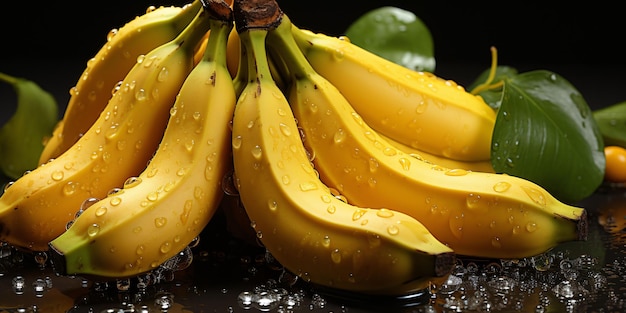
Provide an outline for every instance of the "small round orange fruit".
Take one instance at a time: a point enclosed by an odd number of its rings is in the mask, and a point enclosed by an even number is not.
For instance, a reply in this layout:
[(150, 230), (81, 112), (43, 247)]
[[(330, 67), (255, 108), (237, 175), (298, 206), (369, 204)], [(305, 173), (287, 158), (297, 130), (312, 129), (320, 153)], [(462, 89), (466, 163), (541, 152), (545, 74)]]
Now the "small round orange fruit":
[(612, 182), (626, 182), (626, 148), (619, 146), (606, 146), (604, 149), (606, 161), (605, 176), (605, 180)]

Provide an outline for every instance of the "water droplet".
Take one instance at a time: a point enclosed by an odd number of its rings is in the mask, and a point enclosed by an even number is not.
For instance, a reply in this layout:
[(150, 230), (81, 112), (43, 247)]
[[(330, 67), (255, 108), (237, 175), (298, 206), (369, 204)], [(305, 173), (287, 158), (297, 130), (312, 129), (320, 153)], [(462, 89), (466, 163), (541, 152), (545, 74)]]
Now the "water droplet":
[(463, 176), (468, 174), (468, 171), (463, 169), (452, 169), (445, 171), (445, 174), (449, 176)]
[[(384, 155), (389, 156), (393, 156), (397, 154), (397, 150), (391, 147), (385, 147), (382, 152), (383, 152)], [(410, 161), (406, 158), (400, 158), (399, 161), (403, 168), (403, 169), (407, 170), (410, 165)]]
[(151, 201), (153, 202), (157, 200), (159, 196), (158, 192), (153, 192), (155, 191), (148, 193), (147, 197), (146, 195), (147, 200)]
[(117, 197), (112, 197), (109, 202), (111, 206), (115, 206), (119, 205), (122, 201), (122, 199), (121, 198), (116, 196)]
[(400, 164), (403, 170), (408, 171), (410, 170), (411, 162), (408, 158), (407, 158), (401, 157), (403, 158), (399, 158), (398, 161)]
[(502, 245), (499, 237), (493, 237), (491, 241), (491, 245), (496, 248), (501, 248)]
[(313, 182), (304, 182), (299, 185), (301, 191), (306, 191), (317, 190), (318, 188), (317, 184), (316, 184)]
[(333, 139), (334, 143), (338, 144), (343, 142), (346, 139), (347, 135), (343, 130), (344, 129), (338, 129), (335, 133), (333, 137)]
[(94, 213), (96, 217), (100, 217), (106, 214), (107, 212), (107, 207), (105, 206), (101, 206), (97, 208), (96, 208), (94, 212)]
[(64, 177), (64, 173), (63, 171), (57, 170), (58, 171), (54, 171), (51, 175), (52, 180), (57, 181), (59, 181), (63, 179)]
[(285, 136), (289, 137), (292, 133), (292, 132), (289, 126), (283, 123), (280, 123), (279, 127), (282, 134)]
[(543, 206), (541, 207), (546, 206), (546, 201), (547, 201), (546, 197), (542, 191), (537, 188), (530, 186), (521, 186), (524, 192), (528, 195), (530, 199), (538, 205)]
[(142, 181), (141, 178), (137, 177), (130, 177), (123, 183), (124, 188), (131, 188), (137, 186)]
[(354, 221), (359, 220), (361, 218), (366, 214), (366, 211), (362, 209), (357, 209), (353, 212), (352, 219)]
[(83, 211), (85, 210), (94, 204), (99, 201), (99, 199), (94, 197), (91, 197), (86, 199), (81, 203), (79, 211)]
[(269, 200), (268, 203), (268, 207), (270, 210), (271, 211), (276, 211), (278, 207), (278, 203), (274, 200)]
[(233, 149), (235, 149), (236, 150), (240, 148), (242, 143), (242, 137), (240, 136), (235, 136), (232, 140), (232, 144), (231, 142)]
[(69, 196), (75, 193), (78, 189), (78, 184), (74, 182), (70, 181), (63, 186), (63, 193), (64, 195)]
[(331, 241), (329, 236), (328, 235), (324, 236), (324, 237), (322, 241), (322, 245), (327, 248), (330, 246)]
[(154, 223), (157, 228), (160, 228), (166, 225), (167, 223), (167, 218), (163, 217), (158, 217), (154, 219)]
[(96, 236), (99, 233), (100, 229), (100, 225), (93, 223), (95, 224), (91, 224), (93, 225), (88, 226), (87, 231), (87, 235), (90, 237)]
[(251, 151), (252, 156), (256, 159), (259, 160), (262, 156), (262, 148), (260, 146), (256, 145)]
[(185, 149), (189, 152), (191, 152), (192, 151), (194, 146), (195, 146), (195, 141), (192, 139), (191, 139), (185, 142)]
[(281, 178), (282, 182), (284, 185), (288, 185), (291, 182), (290, 177), (289, 175), (283, 175)]
[(531, 233), (536, 231), (538, 227), (537, 223), (533, 222), (528, 222), (525, 227), (528, 232), (532, 232)]
[(163, 253), (167, 253), (171, 250), (172, 246), (170, 242), (168, 241), (166, 241), (162, 243), (160, 247), (160, 252)]
[(331, 259), (333, 263), (337, 264), (341, 263), (341, 259), (342, 259), (341, 253), (339, 249), (334, 249), (331, 253)]
[(135, 99), (138, 101), (143, 101), (147, 100), (147, 98), (146, 91), (144, 89), (140, 88), (135, 93)]
[(166, 67), (162, 67), (158, 75), (157, 79), (159, 82), (163, 82), (167, 80), (169, 76), (169, 71)]
[(394, 216), (394, 215), (393, 211), (388, 209), (382, 208), (376, 211), (376, 215), (382, 218), (389, 218)]
[(467, 208), (475, 211), (479, 211), (482, 213), (487, 213), (488, 211), (488, 207), (481, 202), (481, 196), (477, 194), (471, 193), (467, 195), (466, 200), (466, 204)]
[(334, 214), (336, 211), (336, 207), (333, 205), (329, 205), (327, 208), (327, 212), (331, 214)]
[(507, 191), (511, 186), (511, 184), (507, 182), (502, 181), (497, 183), (493, 186), (493, 190), (500, 193)]
[(398, 235), (400, 231), (399, 227), (396, 225), (391, 225), (387, 227), (387, 233), (393, 236)]

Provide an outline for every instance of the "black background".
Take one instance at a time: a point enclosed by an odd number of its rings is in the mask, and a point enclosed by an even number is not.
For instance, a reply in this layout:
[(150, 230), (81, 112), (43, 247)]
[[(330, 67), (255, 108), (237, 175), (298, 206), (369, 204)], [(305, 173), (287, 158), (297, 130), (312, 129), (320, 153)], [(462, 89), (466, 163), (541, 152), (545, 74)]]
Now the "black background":
[[(535, 2), (436, 1), (401, 0), (391, 1), (337, 1), (325, 0), (309, 1), (283, 0), (278, 3), (293, 22), (301, 27), (334, 35), (341, 35), (351, 22), (369, 10), (386, 5), (399, 7), (413, 12), (428, 26), (434, 41), (438, 75), (467, 85), (491, 62), (490, 45), (498, 48), (499, 64), (514, 66), (521, 71), (548, 69), (560, 74), (572, 82), (587, 99), (592, 107), (600, 107), (626, 100), (625, 56), (626, 20), (617, 3), (587, 2), (582, 7), (569, 3), (558, 6)], [(145, 11), (149, 5), (184, 5), (187, 1), (175, 0), (140, 0), (132, 1), (111, 0), (99, 2), (34, 2), (26, 1), (6, 3), (0, 13), (1, 40), (0, 59), (0, 72), (31, 78), (55, 93), (63, 106), (69, 96), (68, 91), (74, 84), (87, 62), (102, 45), (109, 30), (120, 26)], [(0, 99), (6, 99), (4, 89), (0, 89)]]

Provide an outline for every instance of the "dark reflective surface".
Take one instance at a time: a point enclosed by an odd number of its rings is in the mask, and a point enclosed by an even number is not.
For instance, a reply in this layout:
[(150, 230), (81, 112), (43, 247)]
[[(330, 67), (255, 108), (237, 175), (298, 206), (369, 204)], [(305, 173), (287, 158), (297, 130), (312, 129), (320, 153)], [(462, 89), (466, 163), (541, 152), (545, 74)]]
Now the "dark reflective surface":
[(76, 277), (62, 277), (54, 275), (49, 261), (42, 255), (24, 254), (4, 245), (0, 262), (0, 312), (378, 312), (382, 311), (403, 312), (623, 312), (626, 307), (626, 189), (606, 186), (581, 203), (589, 211), (589, 236), (587, 241), (562, 244), (551, 251), (537, 257), (515, 260), (478, 260), (460, 259), (457, 267), (446, 281), (420, 293), (399, 298), (354, 294), (327, 289), (305, 283), (283, 269), (260, 247), (242, 236), (234, 237), (228, 232), (225, 216), (221, 213), (215, 217), (195, 246), (188, 249), (188, 254), (181, 254), (181, 263), (172, 262), (169, 268), (161, 268), (151, 274), (127, 280), (111, 282), (97, 282)]

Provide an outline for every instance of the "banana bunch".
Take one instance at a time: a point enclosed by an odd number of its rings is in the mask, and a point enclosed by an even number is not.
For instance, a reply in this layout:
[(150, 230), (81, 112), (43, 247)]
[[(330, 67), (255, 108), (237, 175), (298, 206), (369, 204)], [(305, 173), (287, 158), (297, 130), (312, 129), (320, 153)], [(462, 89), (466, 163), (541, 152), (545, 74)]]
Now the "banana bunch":
[[(539, 186), (529, 181), (507, 175), (473, 171), (460, 168), (449, 168), (422, 159), (397, 148), (370, 126), (340, 88), (314, 69), (300, 49), (295, 38), (302, 32), (291, 25), (285, 14), (282, 24), (270, 33), (267, 44), (282, 57), (285, 75), (290, 75), (290, 84), (286, 92), (306, 148), (313, 157), (315, 168), (323, 182), (339, 191), (349, 202), (359, 206), (386, 207), (409, 215), (421, 221), (435, 237), (460, 255), (487, 258), (520, 258), (539, 254), (562, 242), (583, 239), (586, 234), (585, 210), (560, 202)], [(357, 87), (367, 96), (366, 88)]]
[[(66, 230), (66, 225), (94, 198), (100, 199), (105, 197), (109, 191), (122, 185), (126, 179), (140, 174), (156, 150), (166, 126), (170, 110), (182, 84), (194, 65), (193, 54), (198, 44), (210, 27), (204, 11), (199, 10), (188, 26), (175, 38), (136, 58), (135, 64), (124, 78), (95, 121), (79, 139), (63, 153), (20, 177), (10, 184), (0, 198), (0, 240), (33, 251), (48, 251), (48, 243)], [(114, 62), (105, 67), (115, 67)]]
[(221, 182), (231, 162), (229, 123), (232, 117), (236, 101), (234, 87), (231, 76), (226, 66), (226, 43), (233, 24), (230, 7), (222, 2), (210, 2), (209, 17), (199, 16), (202, 20), (209, 20), (211, 32), (202, 58), (186, 78), (169, 113), (169, 120), (158, 148), (147, 166), (138, 176), (129, 178), (120, 189), (91, 204), (90, 208), (77, 217), (68, 230), (50, 242), (57, 272), (114, 278), (134, 276), (154, 269), (178, 253), (197, 237), (208, 223), (218, 207), (222, 196)]
[[(411, 71), (356, 47), (348, 41), (296, 27), (273, 0), (195, 0), (190, 5), (152, 10), (123, 26), (96, 55), (78, 81), (64, 115), (40, 158), (41, 165), (10, 183), (0, 197), (0, 241), (28, 251), (47, 251), (57, 273), (110, 279), (125, 278), (152, 271), (188, 247), (206, 227), (217, 210), (228, 210), (230, 228), (245, 224), (248, 229), (232, 231), (245, 238), (249, 233), (283, 266), (306, 281), (325, 287), (368, 294), (399, 295), (415, 292), (446, 278), (460, 256), (487, 258), (522, 258), (545, 252), (561, 242), (586, 239), (586, 209), (560, 202), (541, 187), (523, 179), (493, 172), (488, 156), (495, 113), (481, 98), (466, 92), (462, 87), (429, 74)], [(227, 203), (240, 203), (245, 212), (237, 211)]]

